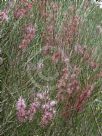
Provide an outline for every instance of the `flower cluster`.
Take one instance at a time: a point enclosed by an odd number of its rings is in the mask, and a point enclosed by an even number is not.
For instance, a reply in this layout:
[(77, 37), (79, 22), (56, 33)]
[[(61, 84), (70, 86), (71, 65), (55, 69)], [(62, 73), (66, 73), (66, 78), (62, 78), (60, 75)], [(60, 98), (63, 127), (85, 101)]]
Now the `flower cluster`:
[(91, 95), (94, 88), (94, 85), (90, 85), (92, 86), (87, 86), (84, 90), (83, 92), (82, 90), (82, 92), (78, 98), (76, 104), (75, 103), (76, 109), (77, 111), (81, 111), (83, 106), (86, 101), (90, 96)]
[(19, 19), (23, 17), (28, 14), (29, 10), (31, 10), (33, 5), (31, 4), (33, 3), (31, 3), (26, 0), (20, 0), (20, 5), (22, 5), (22, 8), (21, 6), (17, 6), (16, 10), (14, 12), (14, 17), (15, 19)]
[(57, 87), (57, 98), (59, 103), (63, 103), (63, 107), (62, 112), (63, 117), (66, 117), (71, 116), (71, 112), (73, 111), (77, 111), (77, 112), (81, 111), (87, 100), (91, 95), (94, 88), (94, 85), (90, 85), (86, 86), (82, 89), (80, 85), (80, 83), (78, 79), (78, 77), (80, 73), (80, 69), (75, 66), (73, 69), (73, 73), (71, 73), (69, 69), (65, 68), (62, 71), (62, 73), (60, 79), (58, 80)]
[(48, 125), (53, 119), (56, 112), (55, 108), (56, 104), (56, 101), (48, 101), (47, 103), (42, 106), (43, 112), (42, 118), (41, 121), (41, 125), (44, 126)]
[(63, 94), (65, 93), (64, 90), (65, 89), (67, 84), (67, 80), (69, 75), (67, 68), (64, 68), (62, 71), (61, 77), (60, 78), (57, 83), (57, 86), (58, 90), (57, 95), (58, 101), (63, 101), (64, 99), (64, 95)]
[[(73, 18), (72, 16), (69, 22), (67, 21), (69, 20), (66, 20), (67, 17), (68, 19), (67, 15), (63, 15), (66, 16), (63, 18), (65, 18), (64, 22), (63, 22), (62, 26), (61, 30), (62, 29), (60, 33), (58, 38), (57, 38), (59, 42), (60, 40), (59, 44), (63, 44), (61, 45), (65, 46), (68, 45), (66, 46), (71, 46), (72, 45), (74, 40), (75, 40), (76, 37), (78, 37), (78, 29), (80, 21), (80, 17), (75, 15), (73, 15)], [(73, 14), (73, 11), (72, 12)]]
[(75, 52), (81, 56), (84, 60), (90, 67), (90, 68), (95, 69), (99, 67), (99, 64), (98, 64), (93, 60), (91, 56), (92, 56), (90, 52), (88, 52), (87, 48), (83, 46), (79, 45), (76, 45), (75, 48)]
[(61, 60), (61, 52), (58, 51), (56, 52), (52, 55), (52, 60), (55, 64), (56, 63), (60, 60)]
[(36, 29), (35, 28), (32, 24), (30, 24), (26, 26), (25, 29), (24, 37), (19, 46), (19, 48), (22, 48), (23, 49), (27, 47), (33, 39), (35, 36)]
[[(50, 6), (51, 10), (49, 11), (47, 10), (45, 6), (48, 6), (46, 5), (50, 3), (47, 1), (43, 1), (45, 2), (41, 2), (44, 3), (39, 7), (41, 7), (40, 12), (41, 12), (41, 16), (43, 19), (43, 20), (45, 27), (44, 31), (42, 33), (42, 40), (45, 48), (44, 53), (44, 54), (48, 54), (50, 49), (57, 45), (56, 42), (57, 42), (56, 39), (56, 35), (57, 35), (55, 31), (56, 31), (55, 28), (56, 30), (55, 26), (56, 28), (56, 18), (57, 12), (59, 9), (60, 5), (56, 2), (51, 2), (49, 6)], [(43, 6), (43, 10), (42, 8)]]
[(37, 109), (38, 109), (40, 105), (39, 102), (35, 101), (31, 103), (29, 108), (28, 109), (23, 98), (21, 97), (20, 97), (17, 102), (16, 107), (17, 113), (17, 117), (19, 121), (19, 122), (23, 122), (28, 121), (26, 120), (32, 121), (34, 116), (37, 111)]
[(23, 98), (21, 96), (18, 100), (16, 105), (17, 113), (17, 117), (19, 121), (19, 122), (32, 121), (33, 121), (34, 118), (36, 113), (39, 112), (43, 113), (42, 114), (41, 118), (41, 122), (40, 124), (42, 127), (47, 126), (53, 119), (56, 111), (56, 107), (55, 109), (57, 102), (55, 101), (50, 99), (49, 94), (48, 92), (44, 92), (42, 93), (38, 93), (34, 96), (36, 96), (34, 101), (31, 103), (29, 108), (28, 109)]
[(30, 107), (27, 112), (28, 120), (31, 121), (33, 120), (34, 116), (38, 109), (40, 105), (39, 102), (34, 102), (32, 103), (31, 103)]
[(24, 122), (26, 119), (27, 118), (26, 113), (26, 105), (24, 99), (21, 97), (20, 97), (17, 102), (16, 106), (17, 112), (17, 117), (20, 122)]
[(77, 68), (76, 70), (76, 66), (73, 71), (73, 73), (70, 72), (68, 68), (64, 68), (62, 71), (62, 73), (60, 79), (58, 81), (57, 86), (58, 94), (57, 92), (57, 97), (59, 101), (64, 101), (66, 98), (67, 95), (69, 97), (72, 96), (74, 92), (75, 93), (79, 91), (80, 87), (79, 81), (77, 79), (79, 74), (77, 70), (77, 74), (76, 72)]
[(7, 20), (9, 19), (7, 11), (0, 11), (0, 20), (1, 22), (5, 21), (9, 21)]
[(27, 10), (23, 8), (18, 8), (14, 11), (14, 15), (15, 19), (18, 19), (24, 17), (25, 14), (26, 16)]
[(41, 103), (42, 115), (41, 119), (41, 123), (40, 123), (42, 127), (44, 127), (48, 125), (53, 119), (56, 112), (56, 107), (55, 109), (57, 102), (55, 101), (50, 99), (49, 94), (48, 92), (45, 92), (41, 93), (37, 93), (36, 97), (37, 95), (37, 100), (38, 98)]
[(67, 37), (68, 39), (67, 40), (69, 44), (70, 45), (71, 45), (73, 40), (74, 36), (76, 33), (78, 29), (79, 21), (79, 17), (75, 16), (74, 16), (73, 17), (70, 24), (69, 24), (67, 32)]

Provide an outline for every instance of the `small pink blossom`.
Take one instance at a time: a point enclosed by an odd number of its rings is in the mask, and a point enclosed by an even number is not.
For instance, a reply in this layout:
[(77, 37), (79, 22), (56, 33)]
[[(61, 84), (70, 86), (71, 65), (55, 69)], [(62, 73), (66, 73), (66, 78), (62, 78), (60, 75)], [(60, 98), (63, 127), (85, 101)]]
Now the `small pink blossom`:
[(27, 1), (28, 0), (20, 0), (21, 3), (25, 5), (28, 9), (31, 9), (32, 7), (32, 3)]
[(53, 113), (51, 112), (45, 112), (42, 117), (41, 120), (41, 126), (44, 127), (46, 126), (52, 121), (53, 117)]
[(94, 69), (98, 68), (99, 64), (93, 61), (89, 61), (88, 63), (91, 68)]
[(51, 100), (53, 101), (49, 100), (46, 104), (42, 105), (42, 109), (48, 111), (53, 111), (57, 103), (57, 101)]
[(17, 102), (16, 106), (17, 112), (17, 117), (20, 122), (24, 122), (26, 119), (26, 105), (24, 99), (21, 97), (20, 97)]
[(43, 48), (43, 51), (42, 51), (44, 55), (49, 54), (51, 50), (51, 46), (47, 45)]
[(35, 28), (32, 24), (30, 24), (25, 27), (25, 32), (24, 37), (21, 42), (19, 46), (20, 49), (24, 49), (27, 48), (27, 47), (33, 39), (35, 36), (36, 29)]
[(47, 110), (47, 111), (51, 109), (51, 107), (49, 103), (42, 105), (42, 109)]
[(26, 107), (26, 105), (24, 99), (21, 97), (20, 97), (17, 102), (16, 106), (17, 110), (20, 110), (21, 108), (25, 109)]
[(56, 2), (51, 2), (51, 4), (50, 4), (54, 12), (55, 11), (56, 12), (60, 7), (60, 5)]
[(46, 126), (52, 121), (56, 112), (56, 108), (55, 110), (57, 102), (53, 100), (51, 101), (50, 99), (48, 102), (43, 105), (42, 106), (43, 112), (44, 110), (43, 115), (41, 119), (41, 126), (45, 127)]
[(24, 14), (25, 16), (27, 12), (26, 9), (22, 8), (18, 8), (18, 9), (14, 11), (14, 15), (15, 19), (19, 19), (23, 17), (24, 17)]
[(78, 92), (80, 87), (79, 84), (78, 80), (77, 79), (77, 75), (76, 74), (72, 74), (70, 77), (70, 81), (68, 85), (67, 86), (67, 92), (70, 96), (72, 93)]
[(53, 107), (57, 104), (57, 101), (54, 101), (54, 100), (50, 102), (50, 106)]
[(94, 88), (94, 85), (90, 86), (89, 86), (84, 90), (86, 91), (83, 91), (79, 97), (77, 102), (76, 105), (76, 110), (79, 111), (81, 110), (83, 105), (90, 96), (91, 95)]
[(61, 53), (59, 52), (55, 52), (52, 57), (52, 61), (55, 63), (57, 63), (61, 58)]
[(86, 48), (80, 45), (76, 45), (75, 48), (75, 52), (81, 55), (84, 55)]
[(40, 92), (42, 93), (38, 93), (36, 94), (37, 98), (41, 100), (42, 101), (46, 101), (44, 100), (48, 101), (49, 99), (49, 93), (47, 92)]
[(37, 111), (38, 107), (39, 109), (40, 104), (37, 102), (35, 102), (31, 104), (29, 110), (28, 109), (27, 114), (29, 121), (32, 121), (34, 116)]
[(36, 31), (35, 27), (31, 24), (30, 24), (26, 26), (25, 29), (26, 34), (33, 34), (34, 35)]
[(42, 100), (44, 99), (44, 97), (43, 93), (37, 93), (36, 97), (37, 95), (37, 99), (38, 98)]
[(8, 15), (6, 11), (0, 11), (0, 21), (8, 21), (9, 17), (8, 19)]
[(32, 8), (32, 3), (31, 3), (26, 0), (20, 0), (21, 4), (25, 7), (23, 8), (20, 7), (20, 6), (14, 11), (14, 15), (15, 19), (19, 19), (23, 17), (27, 14), (28, 14), (29, 10), (33, 9)]

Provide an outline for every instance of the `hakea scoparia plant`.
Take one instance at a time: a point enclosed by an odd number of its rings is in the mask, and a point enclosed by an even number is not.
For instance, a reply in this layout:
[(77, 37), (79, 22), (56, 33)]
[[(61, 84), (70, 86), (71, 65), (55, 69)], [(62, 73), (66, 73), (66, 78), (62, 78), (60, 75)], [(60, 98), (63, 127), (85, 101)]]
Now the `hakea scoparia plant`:
[[(49, 4), (49, 1), (42, 1), (38, 2), (38, 6), (39, 20), (41, 20), (44, 27), (40, 34), (40, 37), (43, 50), (40, 52), (42, 57), (42, 59), (48, 55), (50, 56), (51, 64), (52, 66), (56, 65), (60, 67), (59, 70), (59, 74), (55, 82), (55, 90), (54, 94), (55, 100), (51, 100), (49, 92), (35, 93), (34, 98), (28, 106), (22, 96), (19, 98), (16, 104), (17, 116), (18, 121), (22, 123), (28, 122), (32, 122), (40, 111), (40, 123), (41, 127), (45, 127), (49, 125), (57, 114), (56, 115), (57, 110), (57, 106), (62, 109), (59, 110), (63, 118), (71, 118), (73, 112), (78, 112), (76, 113), (82, 112), (84, 108), (87, 103), (88, 99), (90, 99), (95, 90), (95, 86), (96, 80), (102, 77), (101, 65), (98, 64), (92, 56), (92, 51), (88, 47), (81, 44), (79, 38), (80, 33), (79, 28), (82, 20), (80, 15), (77, 15), (75, 6), (69, 7), (68, 12), (64, 15), (65, 19), (62, 23), (58, 31), (56, 27), (57, 25), (57, 14), (61, 8), (61, 4), (56, 3), (58, 2), (53, 2)], [(38, 27), (35, 27), (36, 20), (32, 21), (34, 18), (29, 13), (33, 8), (33, 7), (36, 2), (29, 2), (26, 0), (20, 0), (14, 8), (13, 17), (15, 22), (30, 16), (31, 21), (30, 21), (26, 20), (22, 26), (24, 28), (22, 38), (19, 43), (17, 47), (21, 50), (25, 49), (27, 51), (32, 41), (35, 40), (36, 35), (39, 30), (37, 32)], [(8, 21), (8, 16), (7, 12), (3, 11), (0, 14), (0, 21)], [(37, 63), (37, 70), (40, 71), (44, 70), (44, 63)], [(84, 66), (87, 67), (90, 72), (87, 78), (86, 73)], [(82, 82), (81, 77), (85, 75), (86, 76)], [(46, 8), (46, 7), (50, 7), (50, 11)], [(66, 15), (71, 12), (71, 18), (70, 15)], [(76, 61), (78, 57), (78, 62)]]
[[(99, 76), (99, 74), (94, 75), (94, 77), (91, 77), (84, 82), (86, 82), (83, 87), (82, 87), (80, 79), (81, 73), (82, 68), (80, 68), (80, 64), (75, 64), (71, 62), (71, 58), (74, 56), (72, 52), (82, 60), (90, 69), (94, 71), (99, 68), (99, 65), (92, 57), (91, 51), (85, 46), (86, 47), (79, 45), (81, 44), (75, 44), (76, 37), (78, 37), (79, 33), (79, 25), (81, 21), (81, 17), (75, 14), (75, 9), (74, 5), (71, 9), (68, 10), (72, 10), (73, 14), (73, 17), (69, 19), (69, 23), (65, 18), (65, 20), (62, 26), (62, 31), (58, 33), (57, 31), (56, 33), (56, 16), (57, 12), (59, 9), (59, 5), (56, 4), (58, 3), (51, 3), (50, 6), (51, 10), (49, 13), (48, 11), (44, 9), (47, 5), (48, 3), (43, 2), (43, 7), (44, 5), (43, 9), (40, 9), (40, 16), (42, 19), (44, 23), (45, 27), (45, 29), (41, 35), (42, 40), (42, 44), (44, 45), (43, 51), (41, 52), (43, 56), (50, 55), (52, 61), (55, 65), (59, 63), (61, 61), (63, 65), (60, 72), (58, 80), (56, 82), (57, 89), (55, 99), (56, 97), (57, 104), (62, 104), (63, 106), (61, 112), (62, 116), (65, 117), (71, 117), (73, 111), (78, 112), (82, 112), (83, 108), (87, 101), (91, 96), (95, 87), (95, 81)], [(44, 93), (38, 93), (36, 96), (37, 101), (32, 103), (29, 110), (27, 111), (26, 116), (29, 120), (33, 120), (33, 118), (35, 115), (40, 106), (42, 109), (42, 114), (41, 121), (40, 125), (45, 126), (51, 122), (54, 117), (55, 112), (56, 112), (55, 108), (56, 102), (54, 101), (50, 101), (50, 99), (48, 95), (44, 95)], [(35, 36), (35, 31), (36, 31), (35, 27), (31, 24), (25, 27), (24, 39), (22, 40), (20, 45), (19, 48), (26, 48), (31, 41)], [(56, 47), (57, 51), (52, 52), (51, 50), (55, 47)], [(94, 78), (93, 82), (91, 82), (90, 78)], [(69, 47), (65, 49), (67, 50), (65, 51), (64, 49), (67, 45)], [(46, 104), (45, 102), (44, 104), (45, 100), (46, 98)]]

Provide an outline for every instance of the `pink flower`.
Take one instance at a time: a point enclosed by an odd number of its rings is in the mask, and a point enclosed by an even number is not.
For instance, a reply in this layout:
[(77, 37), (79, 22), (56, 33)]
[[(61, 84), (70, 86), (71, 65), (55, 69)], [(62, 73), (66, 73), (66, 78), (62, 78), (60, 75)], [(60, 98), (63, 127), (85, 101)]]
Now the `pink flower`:
[(17, 112), (17, 117), (20, 122), (24, 122), (26, 119), (26, 105), (24, 99), (21, 97), (20, 97), (17, 102), (16, 106)]
[(93, 69), (94, 69), (98, 68), (99, 64), (97, 64), (97, 63), (93, 61), (89, 61), (88, 64), (89, 62), (89, 66)]
[(48, 100), (48, 102), (42, 105), (43, 114), (41, 120), (41, 126), (45, 127), (46, 126), (51, 122), (54, 117), (54, 116), (56, 112), (56, 108), (55, 110), (57, 102), (53, 100)]
[(42, 101), (44, 98), (44, 97), (43, 93), (37, 93), (37, 98), (41, 99)]
[(49, 54), (51, 51), (51, 46), (47, 45), (43, 48), (43, 51), (42, 51), (44, 55)]
[(32, 7), (32, 3), (31, 3), (26, 0), (20, 0), (21, 3), (25, 5), (28, 9), (31, 9)]
[(78, 92), (80, 88), (79, 81), (77, 79), (77, 75), (73, 73), (70, 77), (70, 80), (67, 86), (67, 92), (69, 95), (69, 96), (73, 94), (74, 93)]
[(53, 100), (51, 101), (50, 99), (46, 104), (42, 105), (42, 108), (44, 112), (41, 120), (41, 125), (44, 127), (48, 125), (52, 120), (53, 119), (56, 112), (55, 105), (56, 107), (57, 102)]
[[(71, 45), (73, 41), (74, 37), (74, 36), (77, 32), (80, 19), (78, 16), (73, 16), (73, 17), (70, 24), (69, 25), (67, 32), (65, 29), (66, 32), (68, 44), (70, 44)], [(66, 36), (65, 35), (65, 37), (66, 37)]]
[(27, 47), (33, 39), (35, 36), (36, 29), (35, 28), (32, 24), (30, 24), (25, 27), (25, 32), (24, 37), (21, 42), (19, 46), (20, 49), (24, 49), (27, 48)]
[(8, 16), (6, 11), (2, 11), (2, 13), (0, 10), (0, 21), (8, 21)]
[(14, 15), (15, 19), (18, 19), (24, 17), (29, 11), (32, 7), (32, 3), (31, 3), (26, 0), (20, 0), (21, 4), (25, 7), (23, 8), (20, 7), (14, 11)]
[(24, 14), (25, 16), (27, 12), (26, 9), (22, 8), (18, 8), (14, 13), (14, 14), (15, 19), (18, 19), (24, 17)]
[(90, 96), (94, 88), (93, 84), (92, 86), (88, 86), (85, 90), (86, 91), (83, 91), (79, 97), (77, 102), (76, 105), (76, 110), (79, 111), (81, 110), (83, 105)]
[(46, 104), (42, 105), (42, 109), (46, 111), (53, 111), (57, 103), (57, 101), (51, 100), (53, 101), (49, 100)]
[(46, 126), (52, 121), (53, 117), (53, 113), (51, 112), (45, 112), (42, 117), (41, 122), (41, 126), (45, 127)]
[(57, 63), (61, 58), (61, 53), (59, 52), (55, 52), (52, 57), (52, 61), (55, 63)]
[(48, 100), (49, 98), (49, 93), (47, 92), (40, 92), (42, 93), (38, 93), (36, 94), (37, 98), (41, 100), (42, 101)]
[(76, 45), (75, 48), (75, 52), (81, 55), (84, 55), (86, 48), (80, 45)]
[(42, 109), (43, 109), (47, 111), (51, 109), (51, 107), (49, 103), (42, 105)]
[(18, 109), (16, 110), (20, 110), (21, 108), (25, 109), (26, 107), (26, 105), (24, 99), (21, 97), (20, 97), (17, 102), (16, 108)]
[(20, 44), (19, 47), (20, 49), (24, 49), (27, 48), (28, 45), (26, 44)]
[(50, 106), (52, 107), (56, 106), (57, 102), (57, 101), (52, 100), (51, 102), (50, 100)]
[(39, 109), (40, 104), (37, 102), (35, 102), (31, 104), (29, 110), (28, 109), (27, 114), (29, 121), (32, 121), (34, 116), (37, 111), (38, 107)]
[(51, 2), (51, 4), (50, 4), (54, 12), (55, 11), (56, 12), (57, 11), (59, 11), (57, 10), (61, 7), (60, 6), (57, 2)]
[(30, 24), (26, 26), (25, 29), (26, 34), (33, 34), (34, 35), (36, 31), (35, 27), (31, 24)]

